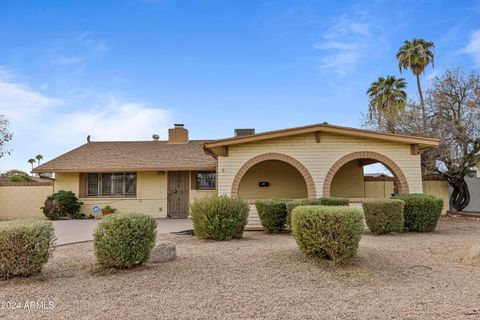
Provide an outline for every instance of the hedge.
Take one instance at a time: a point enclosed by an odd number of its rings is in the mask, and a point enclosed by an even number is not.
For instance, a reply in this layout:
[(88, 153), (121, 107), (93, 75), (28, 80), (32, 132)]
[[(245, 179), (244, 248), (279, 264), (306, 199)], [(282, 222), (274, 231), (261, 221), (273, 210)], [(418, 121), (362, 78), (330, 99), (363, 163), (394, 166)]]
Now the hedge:
[(34, 220), (15, 220), (6, 222), (0, 222), (0, 278), (5, 279), (16, 276), (29, 276), (33, 274), (40, 273), (43, 265), (47, 262), (53, 250), (54, 236), (54, 228), (52, 223), (48, 221)]
[(410, 231), (423, 232), (433, 232), (441, 215), (443, 208), (443, 200), (434, 196), (421, 194), (402, 194), (400, 195), (396, 195), (392, 198), (403, 200), (405, 204), (404, 212), (405, 228)]
[(349, 206), (349, 200), (344, 198), (340, 198), (322, 197), (323, 198), (314, 199), (308, 198), (292, 200), (292, 201), (286, 203), (287, 213), (287, 224), (291, 226), (291, 213), (294, 208), (298, 206), (318, 205), (331, 206)]
[(137, 265), (140, 265), (147, 261), (155, 244), (156, 232), (155, 230), (157, 225), (156, 221), (149, 215), (137, 213), (120, 213), (103, 218), (94, 231), (94, 249), (97, 261), (102, 267), (126, 268), (130, 268)]
[(203, 239), (222, 240), (228, 240), (242, 238), (244, 230), (248, 220), (249, 210), (249, 204), (240, 198), (232, 198), (225, 196), (212, 196), (207, 198), (195, 200), (191, 207), (191, 214), (194, 230), (196, 236)]
[(392, 232), (402, 232), (404, 227), (404, 212), (405, 202), (397, 199), (382, 199), (380, 200), (376, 200), (364, 201), (362, 205), (366, 222), (367, 225), (372, 232), (378, 234), (384, 234)]
[(288, 200), (276, 199), (270, 199), (268, 200), (259, 200), (255, 202), (256, 209), (261, 222), (263, 228), (265, 232), (270, 233), (282, 233), (285, 229), (286, 224), (287, 220), (287, 206)]
[(356, 254), (363, 229), (363, 220), (362, 213), (359, 209), (343, 206), (302, 206), (295, 208), (292, 212), (292, 229), (294, 237), (301, 252), (308, 256), (313, 256), (330, 259), (336, 264), (343, 264)]

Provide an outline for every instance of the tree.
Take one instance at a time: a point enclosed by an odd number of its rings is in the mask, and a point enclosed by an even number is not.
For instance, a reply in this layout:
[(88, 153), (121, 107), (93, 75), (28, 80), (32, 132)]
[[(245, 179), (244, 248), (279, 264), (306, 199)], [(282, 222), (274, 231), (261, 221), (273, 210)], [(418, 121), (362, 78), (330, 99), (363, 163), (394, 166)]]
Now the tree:
[(32, 158), (27, 161), (27, 162), (31, 164), (32, 168), (32, 171), (34, 167), (34, 163), (36, 162), (36, 160)]
[(34, 158), (37, 160), (39, 166), (42, 159), (43, 159), (43, 155), (39, 154)]
[(13, 135), (8, 129), (9, 121), (4, 117), (5, 116), (0, 114), (0, 158), (6, 154), (10, 154), (9, 151), (4, 149), (7, 142), (11, 140)]
[(9, 170), (1, 174), (2, 177), (6, 178), (11, 182), (27, 182), (31, 180), (27, 172), (21, 171), (23, 170), (11, 169), (13, 170)]
[(395, 120), (400, 112), (404, 111), (405, 108), (407, 95), (405, 89), (407, 84), (403, 78), (397, 79), (395, 76), (389, 75), (385, 78), (380, 76), (378, 80), (372, 83), (367, 91), (367, 95), (369, 96), (369, 108), (368, 115), (370, 121), (376, 120), (380, 130), (395, 133)]
[(422, 155), (424, 167), (431, 172), (435, 172), (445, 178), (453, 190), (450, 201), (450, 207), (460, 212), (469, 204), (470, 198), (469, 190), (464, 178), (476, 161), (475, 157), (480, 151), (480, 76), (473, 73), (466, 75), (459, 69), (446, 71), (441, 77), (435, 77), (432, 82), (431, 89), (427, 91), (427, 108), (428, 120), (427, 133), (441, 140), (439, 147), (426, 150)]
[(402, 46), (399, 49), (396, 55), (398, 61), (400, 72), (405, 69), (406, 70), (410, 69), (415, 76), (417, 81), (417, 85), (422, 111), (422, 116), (423, 126), (425, 129), (426, 125), (425, 104), (421, 87), (420, 79), (420, 75), (431, 62), (434, 67), (434, 43), (425, 41), (424, 39), (414, 39), (411, 41), (406, 40)]

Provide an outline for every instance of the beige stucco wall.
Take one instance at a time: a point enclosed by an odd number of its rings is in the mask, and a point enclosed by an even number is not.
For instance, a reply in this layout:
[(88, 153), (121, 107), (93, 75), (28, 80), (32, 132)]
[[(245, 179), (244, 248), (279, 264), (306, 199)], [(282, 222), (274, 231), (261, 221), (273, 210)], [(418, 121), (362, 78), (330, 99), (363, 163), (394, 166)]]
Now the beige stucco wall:
[(365, 197), (368, 198), (390, 198), (392, 193), (394, 192), (394, 182), (392, 181), (365, 181), (364, 187), (365, 189)]
[[(167, 217), (167, 181), (168, 173), (160, 174), (156, 172), (137, 172), (137, 194), (135, 198), (79, 198), (84, 204), (82, 207), (82, 213), (93, 213), (92, 209), (96, 206), (101, 208), (107, 205), (117, 209), (117, 212), (131, 212), (146, 213), (157, 218), (163, 218)], [(57, 173), (55, 176), (55, 181), (54, 185), (55, 191), (62, 190), (69, 190), (78, 195), (80, 183), (79, 180), (80, 174), (76, 173)], [(189, 190), (189, 200), (191, 204), (195, 199), (205, 197), (216, 193), (216, 190)]]
[(335, 197), (354, 198), (365, 197), (364, 176), (363, 167), (359, 165), (358, 161), (351, 161), (344, 165), (335, 175), (332, 181), (331, 188), (331, 196)]
[(423, 181), (423, 190), (425, 194), (427, 194), (435, 196), (443, 199), (444, 206), (443, 209), (443, 215), (444, 213), (445, 215), (449, 208), (449, 192), (448, 185), (447, 181), (441, 180), (425, 180), (427, 181)]
[(52, 194), (53, 188), (52, 186), (0, 186), (0, 219), (18, 219), (29, 218), (40, 219), (45, 218), (41, 209), (40, 209), (43, 205), (46, 198)]
[[(239, 187), (239, 196), (246, 200), (251, 200), (271, 198), (307, 198), (307, 188), (303, 178), (297, 169), (286, 163), (279, 161), (266, 161), (253, 166), (244, 176)], [(269, 187), (259, 187), (259, 181), (265, 181), (270, 183)]]
[(236, 174), (243, 164), (255, 156), (271, 152), (286, 154), (301, 162), (311, 174), (314, 180), (317, 196), (322, 196), (324, 179), (328, 171), (335, 162), (343, 156), (356, 151), (372, 151), (385, 155), (396, 163), (402, 170), (407, 180), (410, 193), (421, 193), (422, 189), (420, 155), (411, 155), (410, 145), (356, 137), (344, 136), (322, 133), (320, 143), (316, 142), (315, 133), (300, 135), (230, 146), (228, 157), (218, 156), (218, 184), (219, 194), (225, 194), (230, 195), (232, 182)]

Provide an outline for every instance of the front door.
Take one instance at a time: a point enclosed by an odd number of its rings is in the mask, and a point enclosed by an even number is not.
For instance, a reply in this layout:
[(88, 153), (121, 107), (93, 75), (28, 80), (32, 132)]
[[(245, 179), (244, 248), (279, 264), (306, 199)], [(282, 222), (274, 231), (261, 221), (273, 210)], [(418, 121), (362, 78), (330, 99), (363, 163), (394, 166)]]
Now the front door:
[(168, 174), (168, 208), (167, 206), (168, 217), (175, 218), (187, 218), (189, 213), (189, 171), (169, 171)]

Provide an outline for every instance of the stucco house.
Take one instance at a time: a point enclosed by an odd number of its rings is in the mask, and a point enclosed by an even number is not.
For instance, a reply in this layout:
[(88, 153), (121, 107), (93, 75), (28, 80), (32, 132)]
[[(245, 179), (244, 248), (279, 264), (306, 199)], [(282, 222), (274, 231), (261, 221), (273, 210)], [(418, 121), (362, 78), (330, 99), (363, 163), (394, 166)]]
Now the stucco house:
[(403, 193), (422, 193), (422, 183), (419, 150), (438, 145), (438, 140), (430, 138), (390, 134), (324, 124), (317, 124), (254, 134), (253, 130), (236, 130), (236, 136), (218, 140), (189, 140), (188, 131), (182, 124), (176, 124), (169, 132), (168, 140), (162, 142), (156, 135), (152, 141), (123, 141), (89, 142), (33, 169), (37, 173), (55, 173), (54, 190), (70, 190), (77, 194), (84, 204), (82, 211), (90, 213), (93, 207), (113, 206), (120, 212), (144, 212), (156, 217), (187, 217), (189, 205), (194, 199), (216, 194), (223, 194), (234, 197), (239, 196), (250, 201), (270, 197), (295, 198), (330, 196), (347, 197), (354, 201), (359, 202), (366, 198), (363, 167), (370, 164), (380, 162), (392, 172), (396, 191)]

